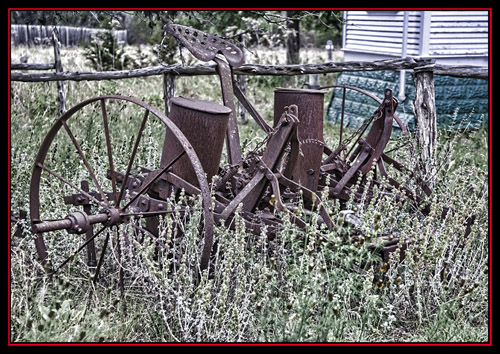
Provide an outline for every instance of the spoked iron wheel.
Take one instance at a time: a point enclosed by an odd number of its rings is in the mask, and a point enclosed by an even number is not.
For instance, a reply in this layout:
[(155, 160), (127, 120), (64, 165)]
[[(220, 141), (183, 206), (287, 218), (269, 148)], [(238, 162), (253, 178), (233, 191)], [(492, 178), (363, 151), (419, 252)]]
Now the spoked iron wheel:
[[(351, 191), (350, 188), (360, 176), (364, 181), (369, 172), (373, 171), (374, 177), (369, 188), (368, 195), (375, 184), (380, 186), (380, 180), (385, 179), (390, 186), (386, 191), (396, 190), (420, 204), (421, 199), (418, 195), (388, 174), (388, 165), (399, 175), (404, 175), (416, 178), (417, 183), (426, 195), (430, 195), (430, 190), (420, 178), (417, 169), (406, 167), (388, 154), (404, 147), (408, 149), (411, 155), (414, 151), (410, 135), (406, 127), (395, 112), (398, 102), (392, 95), (392, 91), (387, 88), (384, 92), (384, 98), (380, 99), (371, 93), (356, 87), (344, 85), (329, 85), (319, 89), (340, 88), (342, 95), (340, 118), (340, 134), (338, 144), (332, 149), (325, 147), (323, 152), (327, 155), (322, 164), (322, 171), (330, 174), (333, 185), (330, 189), (330, 196), (346, 200), (351, 192), (354, 192), (355, 198), (361, 197), (363, 191)], [(380, 105), (378, 109), (370, 116), (363, 120), (362, 124), (346, 138), (344, 128), (344, 119), (346, 96), (346, 90), (356, 91), (368, 97)], [(393, 118), (400, 128), (404, 137), (397, 147), (387, 150), (387, 145), (391, 137)]]
[[(383, 104), (383, 99), (381, 99), (369, 92), (360, 88), (346, 85), (329, 85), (318, 88), (318, 90), (335, 89), (341, 89), (342, 94), (341, 109), (340, 115), (341, 119), (340, 124), (340, 132), (339, 143), (337, 147), (343, 143), (347, 146), (352, 142), (355, 144), (363, 135), (372, 121), (372, 117), (366, 117), (363, 123), (351, 136), (347, 137), (344, 136), (344, 129), (345, 125), (344, 118), (347, 91), (355, 91), (370, 98), (379, 105)], [(396, 121), (403, 134), (408, 140), (409, 149), (413, 149), (410, 139), (410, 135), (406, 127), (398, 116), (394, 111), (393, 116)], [(324, 154), (330, 154), (332, 150), (326, 149)]]
[[(57, 120), (46, 136), (38, 152), (32, 173), (30, 189), (30, 215), (36, 248), (42, 264), (49, 273), (58, 271), (70, 261), (77, 261), (92, 267), (98, 276), (112, 234), (116, 234), (118, 258), (120, 257), (119, 238), (125, 230), (140, 229), (143, 236), (154, 218), (172, 212), (172, 206), (169, 202), (169, 195), (177, 189), (163, 177), (178, 160), (186, 155), (196, 175), (202, 200), (203, 230), (204, 239), (200, 259), (200, 265), (202, 269), (207, 267), (213, 238), (213, 215), (211, 209), (210, 192), (201, 163), (187, 139), (171, 120), (152, 106), (130, 97), (107, 95), (87, 100), (73, 107)], [(170, 161), (159, 162), (166, 130), (170, 131), (169, 137), (181, 148)], [(154, 237), (154, 230), (148, 233)]]

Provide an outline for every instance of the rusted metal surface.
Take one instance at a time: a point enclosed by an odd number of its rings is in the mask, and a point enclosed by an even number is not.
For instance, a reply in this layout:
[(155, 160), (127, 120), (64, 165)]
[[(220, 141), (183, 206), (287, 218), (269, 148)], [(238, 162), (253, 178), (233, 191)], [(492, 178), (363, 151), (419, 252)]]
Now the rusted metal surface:
[(236, 117), (236, 109), (234, 103), (234, 95), (232, 71), (228, 63), (219, 58), (214, 58), (214, 60), (217, 64), (217, 71), (219, 75), (221, 84), (221, 88), (224, 105), (230, 109), (229, 118), (226, 131), (226, 144), (229, 163), (233, 165), (240, 163), (242, 159), (238, 128)]
[(326, 91), (305, 89), (280, 88), (274, 91), (274, 121), (276, 125), (279, 116), (285, 107), (293, 104), (297, 105), (299, 114), (298, 118), (297, 133), (291, 142), (288, 163), (284, 175), (311, 190), (315, 191), (317, 190), (324, 145), (323, 130), (324, 104), (324, 95)]
[(248, 166), (252, 168), (248, 172), (239, 176), (240, 183), (243, 187), (225, 209), (221, 215), (223, 219), (228, 219), (240, 203), (242, 203), (244, 211), (252, 212), (255, 208), (262, 197), (266, 187), (271, 179), (284, 152), (286, 146), (296, 128), (298, 121), (296, 110), (296, 106), (291, 106), (283, 113), (274, 134), (270, 138), (264, 151), (262, 156), (253, 156), (256, 158), (254, 166)]
[(324, 94), (328, 92), (324, 90), (301, 89), (293, 88), (279, 88), (274, 90), (274, 126), (278, 122), (285, 107), (292, 105), (297, 105), (299, 112), (299, 123), (297, 128), (299, 140), (310, 139), (317, 139), (324, 143), (323, 133), (324, 103)]
[[(211, 102), (182, 97), (175, 97), (171, 99), (171, 112), (169, 117), (174, 124), (181, 130), (191, 144), (200, 161), (209, 183), (211, 182), (213, 176), (217, 175), (221, 158), (224, 142), (225, 135), (231, 110), (227, 107)], [(161, 166), (163, 166), (173, 159), (176, 155), (183, 151), (183, 147), (170, 130), (166, 130), (161, 161)], [(194, 185), (198, 186), (197, 176), (188, 157), (184, 155), (172, 168), (172, 172)]]
[(176, 24), (167, 24), (164, 28), (166, 32), (180, 40), (183, 45), (198, 59), (204, 61), (209, 61), (215, 58), (216, 54), (220, 53), (224, 55), (228, 62), (233, 67), (240, 67), (243, 63), (243, 53), (235, 44), (208, 33), (189, 27)]
[[(308, 224), (293, 212), (304, 204), (307, 209), (319, 211), (318, 222), (331, 230), (335, 227), (319, 195), (344, 201), (352, 198), (359, 202), (372, 199), (374, 186), (421, 205), (424, 199), (391, 177), (385, 166), (410, 174), (426, 196), (432, 192), (419, 177), (417, 171), (411, 171), (386, 153), (394, 120), (400, 126), (405, 136), (409, 133), (395, 113), (398, 103), (389, 89), (385, 89), (383, 100), (358, 88), (342, 86), (344, 100), (346, 90), (351, 89), (364, 93), (379, 103), (379, 108), (351, 135), (345, 138), (342, 126), (337, 146), (326, 146), (323, 134), (324, 102), (325, 89), (338, 86), (333, 85), (316, 90), (280, 88), (275, 91), (273, 128), (268, 124), (235, 84), (232, 68), (242, 64), (243, 56), (237, 46), (207, 33), (183, 26), (171, 24), (165, 27), (166, 32), (173, 35), (200, 60), (214, 60), (219, 74), (224, 105), (182, 97), (171, 99), (171, 113), (169, 118), (154, 108), (134, 98), (110, 95), (93, 98), (76, 105), (57, 120), (42, 143), (35, 161), (30, 188), (30, 214), (36, 247), (43, 264), (48, 265), (50, 252), (45, 245), (44, 233), (61, 230), (76, 234), (85, 234), (85, 240), (76, 252), (87, 248), (89, 264), (100, 270), (111, 227), (130, 222), (131, 218), (147, 218), (145, 232), (157, 238), (158, 221), (156, 217), (170, 212), (166, 202), (172, 191), (183, 189), (188, 195), (201, 195), (203, 207), (203, 233), (204, 241), (200, 255), (200, 270), (208, 268), (212, 250), (214, 221), (233, 229), (235, 215), (238, 209), (249, 232), (259, 234), (265, 229), (270, 239), (278, 233), (282, 224), (278, 211), (289, 214), (291, 222), (304, 229)], [(84, 107), (95, 102), (100, 102), (107, 153), (108, 171), (107, 178), (111, 180), (111, 188), (103, 189), (100, 181), (66, 121)], [(138, 132), (131, 133), (132, 154), (124, 171), (116, 171), (110, 134), (107, 103), (111, 99), (135, 105), (144, 110)], [(61, 132), (68, 135), (88, 175), (94, 183), (93, 189), (82, 181), (72, 182), (44, 164), (55, 137)], [(40, 179), (43, 173), (67, 185), (74, 193), (64, 197), (64, 203), (84, 208), (54, 220), (41, 220)], [(159, 167), (133, 165), (144, 131), (150, 119), (159, 119), (165, 128), (165, 134)], [(235, 95), (268, 136), (254, 150), (242, 156), (236, 119), (234, 101)], [(107, 235), (98, 259), (93, 241), (100, 235)], [(224, 140), (227, 147), (229, 165), (220, 166)], [(396, 248), (393, 240), (384, 244), (383, 255)], [(60, 265), (50, 265), (50, 269), (59, 269), (68, 262), (69, 258)], [(213, 179), (212, 196), (209, 186)], [(221, 53), (225, 59), (215, 56)], [(88, 207), (95, 204), (99, 209)], [(371, 172), (374, 178), (368, 178)]]
[[(234, 103), (234, 93), (232, 68), (241, 66), (243, 64), (244, 56), (242, 52), (235, 44), (205, 32), (181, 25), (173, 24), (167, 24), (164, 28), (166, 32), (176, 38), (197, 58), (203, 61), (209, 61), (213, 60), (217, 65), (216, 69), (220, 79), (223, 101), (224, 105), (230, 109), (228, 125), (226, 131), (226, 146), (229, 163), (233, 165), (240, 163), (242, 160), (238, 129), (236, 117), (236, 111)], [(216, 56), (219, 53), (223, 55), (225, 60)]]

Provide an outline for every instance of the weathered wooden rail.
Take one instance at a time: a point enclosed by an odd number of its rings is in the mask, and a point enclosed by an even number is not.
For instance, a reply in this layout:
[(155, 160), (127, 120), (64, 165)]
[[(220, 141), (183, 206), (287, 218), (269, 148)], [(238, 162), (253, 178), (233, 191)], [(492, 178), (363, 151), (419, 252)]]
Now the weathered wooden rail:
[[(246, 64), (234, 69), (234, 74), (253, 76), (261, 75), (278, 76), (289, 76), (311, 74), (323, 74), (339, 72), (394, 70), (425, 69), (439, 75), (445, 75), (457, 77), (468, 77), (488, 80), (488, 68), (475, 66), (452, 66), (436, 64), (433, 59), (398, 58), (368, 62), (329, 62), (317, 64), (281, 65)], [(197, 65), (193, 66), (171, 65), (159, 65), (143, 68), (130, 70), (95, 72), (67, 72), (27, 73), (11, 72), (11, 81), (32, 82), (63, 81), (87, 81), (124, 79), (168, 74), (178, 76), (216, 75), (215, 65)], [(11, 70), (24, 69), (22, 64), (11, 64)]]
[(55, 69), (56, 67), (55, 63), (43, 64), (38, 64), (18, 63), (11, 63), (11, 70), (48, 70)]

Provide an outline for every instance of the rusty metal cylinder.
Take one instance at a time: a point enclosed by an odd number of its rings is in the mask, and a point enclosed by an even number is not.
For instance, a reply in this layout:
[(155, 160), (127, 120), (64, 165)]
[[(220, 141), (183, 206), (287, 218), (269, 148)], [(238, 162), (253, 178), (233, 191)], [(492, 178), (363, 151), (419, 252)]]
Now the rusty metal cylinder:
[(285, 88), (279, 88), (274, 91), (274, 125), (275, 127), (284, 110), (284, 107), (294, 104), (298, 107), (299, 116), (298, 135), (300, 140), (311, 138), (324, 142), (323, 137), (324, 98), (325, 91), (309, 89)]
[[(210, 183), (213, 176), (218, 174), (219, 165), (224, 144), (225, 134), (227, 127), (231, 109), (222, 105), (212, 102), (182, 97), (175, 97), (170, 100), (171, 105), (169, 117), (183, 133), (189, 141), (198, 157)], [(165, 166), (177, 156), (184, 149), (167, 128), (161, 160), (161, 166)], [(197, 178), (193, 168), (187, 155), (183, 155), (172, 167), (172, 172), (195, 186), (198, 186)]]
[(288, 177), (307, 188), (315, 192), (317, 189), (324, 145), (323, 130), (324, 108), (324, 97), (325, 91), (308, 89), (284, 88), (279, 88), (274, 91), (274, 125), (275, 128), (286, 106), (297, 105), (298, 109), (298, 118), (300, 122), (297, 127), (297, 138), (291, 140), (291, 149), (286, 167), (284, 173)]

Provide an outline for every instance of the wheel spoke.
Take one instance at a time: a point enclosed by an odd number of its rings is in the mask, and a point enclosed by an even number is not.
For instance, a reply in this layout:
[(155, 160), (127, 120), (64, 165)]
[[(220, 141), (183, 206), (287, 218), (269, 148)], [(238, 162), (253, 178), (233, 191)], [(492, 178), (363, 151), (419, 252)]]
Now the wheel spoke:
[(82, 250), (92, 241), (103, 231), (108, 227), (104, 225), (101, 229), (90, 238), (86, 240), (86, 242), (81, 245), (75, 252), (58, 266), (51, 274), (55, 274), (57, 272), (63, 267), (71, 260), (72, 260), (74, 256)]
[(348, 138), (344, 140), (349, 142), (345, 144), (349, 144), (354, 137), (356, 137), (356, 140), (352, 144), (348, 152), (346, 153), (345, 158), (349, 157), (352, 151), (357, 145), (358, 142), (361, 138), (368, 127), (374, 119), (375, 118), (375, 114), (374, 114), (361, 125), (352, 135), (348, 137)]
[(109, 203), (106, 196), (97, 180), (97, 179), (92, 169), (81, 148), (65, 120), (62, 120), (62, 123), (65, 129), (77, 150), (88, 171), (98, 190), (107, 206), (109, 206)]
[[(95, 244), (94, 242), (90, 242), (87, 246), (87, 264), (90, 266), (95, 266), (96, 264), (96, 255)], [(89, 186), (88, 181), (83, 181), (82, 180), (80, 185), (83, 190), (87, 192), (89, 192)], [(92, 214), (91, 213), (91, 208), (90, 204), (84, 204), (83, 207), (83, 211), (88, 215)], [(89, 227), (85, 234), (86, 234), (86, 239), (92, 238), (93, 236), (93, 226)]]
[(141, 187), (141, 188), (136, 194), (123, 208), (124, 211), (128, 206), (129, 206), (141, 195), (165, 172), (179, 159), (185, 154), (184, 150), (179, 154), (168, 164), (163, 168), (156, 173), (154, 177), (149, 180), (150, 181)]
[(74, 184), (63, 177), (46, 166), (39, 162), (36, 165), (36, 166), (46, 171), (50, 174), (57, 178), (88, 198), (92, 200), (102, 207), (107, 207), (107, 205), (100, 201), (96, 198), (90, 194), (86, 192)]
[(124, 295), (124, 268), (122, 262), (122, 253), (120, 243), (120, 233), (117, 227), (116, 238), (116, 246), (118, 254), (119, 274), (119, 285), (122, 298)]
[(107, 150), (109, 165), (111, 172), (112, 183), (113, 195), (115, 206), (119, 205), (118, 204), (118, 196), (116, 186), (116, 177), (114, 167), (112, 150), (110, 137), (109, 130), (106, 108), (104, 98), (99, 102), (101, 102), (101, 107), (103, 119)]
[(120, 191), (117, 202), (117, 208), (123, 197), (124, 192), (127, 184), (131, 168), (141, 139), (144, 128), (148, 118), (149, 112), (149, 110), (146, 110), (146, 111), (143, 118), (140, 129), (138, 133), (132, 153), (131, 157), (129, 161), (123, 182)]
[(108, 231), (103, 245), (99, 260), (95, 271), (94, 278), (93, 280), (94, 284), (97, 282), (99, 273), (104, 259), (104, 257), (107, 247), (109, 241), (110, 235), (109, 231)]

